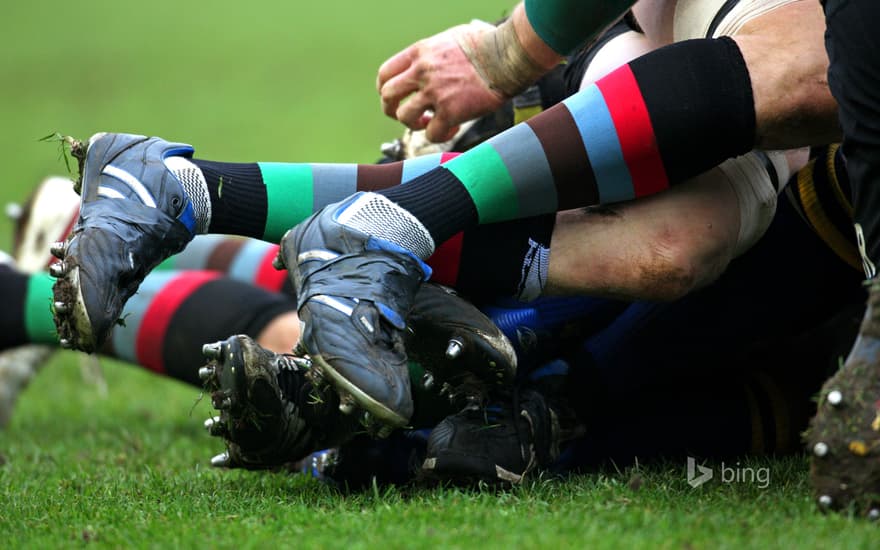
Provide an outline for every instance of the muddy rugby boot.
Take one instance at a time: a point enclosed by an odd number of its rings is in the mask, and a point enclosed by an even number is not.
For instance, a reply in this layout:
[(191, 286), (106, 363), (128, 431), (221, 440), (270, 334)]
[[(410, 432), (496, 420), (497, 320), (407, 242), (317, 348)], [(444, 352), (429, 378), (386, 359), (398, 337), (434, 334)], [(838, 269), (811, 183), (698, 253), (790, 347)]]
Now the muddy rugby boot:
[[(271, 468), (300, 460), (306, 453), (343, 443), (358, 428), (358, 419), (369, 423), (369, 415), (365, 412), (359, 419), (339, 412), (339, 397), (324, 384), (308, 357), (275, 354), (263, 349), (246, 336), (235, 336), (224, 341), (204, 346), (203, 353), (210, 363), (199, 372), (220, 414), (206, 421), (206, 427), (212, 434), (227, 439), (227, 451), (215, 458), (215, 465), (251, 468)], [(437, 383), (449, 387), (450, 397), (470, 391), (483, 392), (489, 385), (477, 378), (490, 380), (495, 387), (511, 384), (516, 371), (516, 359), (510, 343), (478, 309), (445, 287), (427, 283), (417, 294), (405, 341), (415, 349), (410, 358), (419, 362)]]
[(422, 466), (422, 472), (426, 478), (461, 484), (484, 482), (492, 484), (518, 484), (536, 467), (549, 465), (558, 455), (559, 428), (557, 418), (540, 393), (529, 390), (494, 399), (488, 406), (472, 404), (465, 407), (462, 411), (443, 420), (432, 431), (427, 444), (426, 458)]
[(490, 388), (512, 386), (517, 370), (517, 357), (511, 342), (487, 316), (475, 306), (461, 297), (448, 287), (432, 283), (425, 283), (417, 292), (412, 309), (406, 320), (407, 324), (404, 340), (408, 356), (425, 370), (425, 376), (422, 382), (426, 389), (436, 386), (452, 396), (468, 393), (481, 395)]
[(373, 237), (352, 227), (365, 216), (371, 224), (382, 219), (383, 212), (395, 206), (383, 197), (372, 193), (357, 193), (345, 201), (327, 206), (288, 232), (282, 240), (276, 267), (288, 268), (298, 300), (298, 311), (303, 328), (300, 345), (339, 393), (344, 412), (352, 412), (359, 406), (374, 418), (377, 436), (387, 436), (393, 428), (405, 426), (412, 415), (413, 406), (407, 360), (403, 342), (405, 323), (420, 285), (430, 275), (430, 269), (414, 254), (391, 242)]
[(267, 469), (295, 463), (315, 452), (340, 445), (352, 437), (359, 428), (357, 418), (340, 413), (336, 394), (317, 377), (308, 359), (290, 354), (277, 354), (264, 349), (247, 336), (239, 335), (203, 347), (203, 355), (210, 361), (199, 372), (214, 406), (220, 414), (204, 422), (210, 434), (224, 439), (228, 450), (212, 459), (212, 465), (219, 467), (254, 469)]
[(554, 360), (531, 372), (514, 388), (494, 389), (483, 404), (471, 403), (458, 413), (445, 418), (431, 431), (421, 472), (425, 480), (437, 480), (462, 485), (470, 485), (481, 482), (504, 485), (521, 483), (532, 471), (550, 468), (556, 461), (564, 444), (585, 434), (587, 430), (570, 405), (569, 376), (570, 367), (566, 361)]
[(165, 258), (182, 250), (195, 234), (205, 229), (197, 224), (195, 207), (202, 213), (209, 207), (209, 199), (200, 171), (185, 159), (192, 156), (193, 148), (188, 145), (167, 142), (159, 138), (125, 134), (95, 134), (86, 145), (76, 143), (72, 148), (73, 154), (82, 160), (80, 216), (68, 239), (53, 246), (52, 252), (61, 261), (51, 266), (50, 273), (58, 279), (54, 288), (56, 323), (62, 345), (89, 352), (98, 349), (118, 321), (124, 305), (148, 273)]
[(880, 519), (880, 283), (872, 282), (870, 288), (868, 305), (855, 343), (842, 367), (824, 385), (820, 392), (817, 412), (810, 425), (806, 438), (811, 455), (811, 479), (817, 503), (822, 510), (851, 511), (874, 520)]

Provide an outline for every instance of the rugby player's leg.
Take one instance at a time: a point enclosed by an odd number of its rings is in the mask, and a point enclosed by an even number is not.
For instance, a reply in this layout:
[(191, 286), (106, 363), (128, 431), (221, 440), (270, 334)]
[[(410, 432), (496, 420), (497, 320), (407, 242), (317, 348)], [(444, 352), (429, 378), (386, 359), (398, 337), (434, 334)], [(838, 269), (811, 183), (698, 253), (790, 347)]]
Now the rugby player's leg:
[(880, 15), (880, 5), (869, 0), (825, 0), (823, 4), (827, 21), (826, 45), (830, 60), (828, 76), (830, 87), (839, 104), (840, 123), (844, 134), (843, 151), (853, 190), (855, 227), (865, 275), (869, 281), (868, 305), (857, 340), (843, 366), (821, 389), (819, 410), (812, 423), (808, 441), (814, 453), (811, 474), (818, 505), (824, 509), (853, 510), (874, 519), (880, 518), (880, 462), (878, 458), (880, 443), (877, 402), (880, 394), (880, 288), (876, 279), (876, 267), (880, 257), (880, 227), (878, 217), (880, 202), (880, 62), (880, 39), (874, 26)]
[(732, 262), (729, 269), (713, 284), (671, 304), (636, 302), (607, 328), (588, 340), (573, 364), (573, 375), (582, 380), (570, 386), (594, 391), (574, 402), (584, 404), (581, 414), (589, 423), (588, 434), (568, 457), (569, 465), (577, 463), (576, 456), (589, 465), (610, 457), (617, 461), (690, 452), (708, 456), (732, 456), (750, 452), (794, 450), (811, 410), (810, 400), (827, 372), (836, 365), (840, 354), (852, 340), (865, 292), (858, 286), (859, 273), (835, 254), (806, 224), (786, 199), (765, 235), (750, 251)]

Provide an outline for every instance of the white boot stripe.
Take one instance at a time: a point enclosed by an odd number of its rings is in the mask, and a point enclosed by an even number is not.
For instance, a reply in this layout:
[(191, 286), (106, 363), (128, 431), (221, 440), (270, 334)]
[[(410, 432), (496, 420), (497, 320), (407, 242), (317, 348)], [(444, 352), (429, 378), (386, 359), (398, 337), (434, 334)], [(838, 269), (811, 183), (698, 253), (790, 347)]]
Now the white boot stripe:
[(125, 199), (124, 195), (115, 189), (104, 186), (98, 186), (98, 195), (102, 197), (114, 199)]
[(115, 178), (128, 186), (140, 199), (148, 207), (156, 208), (156, 203), (152, 195), (142, 182), (126, 171), (117, 167), (108, 164), (104, 169), (102, 173), (111, 177)]
[(340, 254), (327, 250), (310, 250), (297, 255), (297, 263), (301, 264), (308, 261), (320, 260), (321, 261), (328, 261), (337, 258)]
[(353, 312), (353, 308), (345, 304), (339, 300), (330, 296), (324, 295), (316, 295), (310, 299), (328, 306), (350, 317)]

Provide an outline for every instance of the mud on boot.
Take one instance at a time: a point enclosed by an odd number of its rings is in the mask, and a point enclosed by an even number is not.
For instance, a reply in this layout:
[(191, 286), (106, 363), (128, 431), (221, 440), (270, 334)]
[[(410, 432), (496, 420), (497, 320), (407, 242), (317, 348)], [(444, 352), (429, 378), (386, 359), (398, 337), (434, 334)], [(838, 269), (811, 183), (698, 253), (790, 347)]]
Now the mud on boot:
[(822, 510), (852, 511), (875, 520), (880, 519), (880, 283), (875, 282), (870, 285), (868, 304), (857, 339), (844, 364), (824, 385), (819, 395), (818, 409), (805, 436), (811, 455), (811, 480), (817, 503)]
[(191, 146), (143, 136), (124, 134), (95, 134), (86, 145), (76, 142), (70, 148), (81, 161), (81, 206), (78, 220), (67, 240), (55, 244), (51, 251), (60, 261), (50, 266), (50, 273), (58, 279), (54, 288), (56, 324), (62, 346), (92, 352), (99, 348), (117, 322), (126, 302), (136, 291), (146, 274), (167, 257), (182, 250), (195, 234), (204, 232), (207, 217), (203, 215), (210, 203), (201, 173), (188, 159), (194, 153)]
[[(356, 228), (365, 220), (379, 220), (385, 210), (398, 208), (382, 196), (371, 193), (358, 193), (343, 201), (327, 206), (289, 231), (282, 240), (275, 267), (288, 269), (297, 296), (299, 317), (303, 327), (300, 345), (339, 394), (346, 412), (358, 409), (368, 412), (377, 435), (386, 436), (395, 428), (404, 426), (409, 422), (413, 409), (407, 357), (403, 342), (407, 316), (411, 310), (417, 291), (431, 270), (413, 253), (387, 240), (376, 238)], [(416, 243), (419, 249), (434, 246)]]
[(508, 339), (488, 317), (472, 304), (459, 296), (451, 289), (438, 284), (426, 283), (418, 290), (412, 310), (407, 318), (407, 330), (405, 336), (405, 346), (409, 358), (417, 362), (426, 371), (422, 383), (425, 388), (441, 390), (452, 398), (459, 396), (483, 397), (490, 388), (511, 387), (516, 376), (517, 358), (513, 347)]
[(445, 419), (433, 429), (428, 440), (426, 458), (422, 466), (422, 474), (426, 479), (468, 485), (484, 482), (492, 484), (519, 484), (535, 468), (549, 466), (558, 456), (561, 429), (558, 418), (540, 393), (530, 390), (525, 390), (501, 397), (497, 396), (487, 405), (470, 404), (460, 412)]
[(308, 359), (287, 354), (277, 354), (264, 349), (247, 336), (238, 335), (203, 347), (203, 353), (210, 362), (198, 372), (219, 415), (204, 421), (209, 433), (225, 440), (227, 451), (211, 459), (214, 466), (264, 469), (278, 467), (301, 460), (311, 453), (338, 445), (349, 439), (359, 428), (357, 418), (340, 414), (335, 394), (316, 378)]

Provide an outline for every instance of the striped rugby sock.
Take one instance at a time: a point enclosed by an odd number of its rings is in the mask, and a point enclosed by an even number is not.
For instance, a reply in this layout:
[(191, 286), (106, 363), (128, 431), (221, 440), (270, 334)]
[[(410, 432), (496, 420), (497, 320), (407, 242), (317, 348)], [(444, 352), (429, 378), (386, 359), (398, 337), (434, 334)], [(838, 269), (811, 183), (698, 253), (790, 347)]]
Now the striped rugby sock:
[(379, 192), (419, 218), (437, 243), (472, 225), (505, 221), (589, 205), (629, 200), (656, 193), (709, 169), (725, 159), (751, 150), (755, 136), (755, 113), (748, 69), (734, 40), (727, 38), (692, 40), (661, 48), (627, 64), (552, 108), (512, 128), (404, 185)]
[[(476, 227), (466, 232), (458, 233), (441, 245), (427, 261), (433, 271), (432, 280), (457, 289), (464, 294), (485, 299), (496, 296), (509, 297), (518, 295), (528, 284), (528, 271), (525, 267), (533, 242), (548, 248), (555, 221), (554, 214), (538, 217)], [(155, 271), (214, 271), (230, 279), (293, 297), (293, 291), (287, 272), (276, 270), (272, 264), (279, 247), (261, 240), (220, 235), (197, 235), (183, 251), (165, 260)], [(485, 270), (486, 263), (493, 265), (493, 270)]]
[(380, 164), (339, 164), (262, 162), (245, 164), (217, 162), (196, 159), (192, 162), (200, 168), (207, 182), (212, 205), (212, 216), (208, 233), (247, 236), (278, 243), (286, 231), (326, 205), (340, 201), (358, 191), (371, 191), (398, 185), (430, 171), (457, 154), (446, 153), (428, 155), (399, 162)]
[(286, 272), (275, 269), (272, 264), (280, 246), (257, 239), (212, 235), (197, 235), (182, 252), (170, 257), (159, 266), (157, 270), (175, 270), (216, 271), (229, 278), (256, 286), (271, 291), (292, 295), (292, 287)]
[(817, 155), (794, 176), (784, 191), (802, 218), (838, 257), (861, 273), (863, 267), (857, 238), (853, 228), (853, 219), (852, 192), (846, 168), (846, 162), (837, 143), (819, 149)]
[[(256, 338), (265, 326), (278, 316), (296, 310), (296, 302), (289, 296), (251, 284), (245, 271), (237, 270), (240, 280), (232, 279), (217, 271), (184, 271), (167, 270), (150, 273), (126, 306), (122, 316), (125, 324), (116, 326), (101, 353), (135, 363), (153, 371), (201, 387), (197, 372), (204, 362), (201, 352), (201, 344), (227, 338), (230, 334), (248, 334)], [(46, 273), (24, 274), (8, 266), (0, 265), (0, 285), (5, 307), (0, 310), (0, 321), (6, 329), (0, 333), (0, 350), (24, 344), (58, 344), (58, 339), (51, 308), (53, 278)]]
[(154, 271), (146, 277), (137, 293), (127, 302), (123, 315), (125, 325), (115, 327), (104, 353), (138, 364), (150, 370), (196, 386), (202, 386), (197, 373), (204, 360), (201, 354), (201, 344), (224, 339), (233, 334), (247, 334), (255, 338), (269, 322), (278, 316), (296, 310), (296, 302), (289, 297), (237, 280), (230, 279), (215, 271), (170, 271)]
[(33, 343), (57, 344), (58, 340), (51, 308), (54, 279), (44, 272), (31, 275), (20, 272), (8, 266), (0, 265), (0, 289), (2, 293), (4, 307), (0, 311), (0, 323), (5, 328), (0, 333), (0, 350), (19, 345)]
[(536, 255), (549, 249), (551, 237), (555, 223), (555, 213), (519, 220), (478, 226), (456, 234), (441, 244), (427, 261), (431, 268), (433, 281), (456, 289), (462, 294), (482, 303), (499, 297), (506, 298), (514, 297), (521, 300), (531, 300), (541, 293), (546, 277), (546, 266), (536, 260)]

